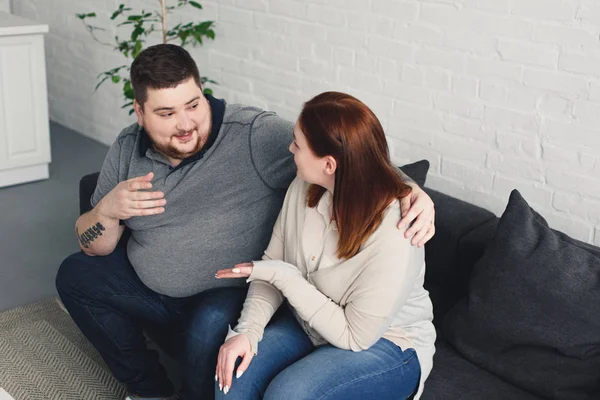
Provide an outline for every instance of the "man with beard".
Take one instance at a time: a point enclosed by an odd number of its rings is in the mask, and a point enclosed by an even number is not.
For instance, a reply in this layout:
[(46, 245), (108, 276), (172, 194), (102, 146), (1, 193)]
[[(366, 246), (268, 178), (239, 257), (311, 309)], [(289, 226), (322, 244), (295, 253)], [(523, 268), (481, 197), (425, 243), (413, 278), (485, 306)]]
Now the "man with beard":
[[(203, 93), (197, 66), (187, 51), (176, 45), (161, 44), (147, 48), (133, 61), (131, 79), (135, 95), (134, 106), (138, 121), (121, 132), (107, 154), (91, 202), (93, 209), (77, 218), (76, 229), (82, 252), (71, 255), (61, 264), (56, 281), (58, 292), (65, 306), (80, 329), (100, 353), (116, 378), (126, 385), (131, 399), (175, 399), (174, 389), (156, 355), (146, 347), (143, 329), (159, 330), (169, 336), (182, 376), (181, 398), (192, 400), (213, 398), (214, 383), (212, 379), (219, 348), (230, 324), (235, 324), (246, 295), (246, 284), (214, 279), (215, 271), (246, 260), (259, 259), (268, 243), (287, 188), (296, 173), (293, 155), (287, 150), (293, 135), (293, 124), (259, 108), (230, 104)], [(416, 184), (412, 184), (413, 194), (405, 208), (411, 208), (400, 223), (405, 225), (416, 219), (406, 234), (414, 235), (413, 244), (423, 245), (433, 234), (433, 202)], [(132, 232), (125, 248), (117, 245), (126, 227)]]

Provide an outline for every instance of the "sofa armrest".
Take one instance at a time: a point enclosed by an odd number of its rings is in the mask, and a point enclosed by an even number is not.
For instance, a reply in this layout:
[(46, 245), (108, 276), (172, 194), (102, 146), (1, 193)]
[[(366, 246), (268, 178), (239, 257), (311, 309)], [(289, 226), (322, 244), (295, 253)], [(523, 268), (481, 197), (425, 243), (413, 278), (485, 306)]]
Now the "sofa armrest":
[(80, 215), (84, 214), (92, 209), (91, 202), (91, 198), (95, 190), (99, 174), (98, 172), (83, 176), (80, 180), (79, 187), (79, 201)]

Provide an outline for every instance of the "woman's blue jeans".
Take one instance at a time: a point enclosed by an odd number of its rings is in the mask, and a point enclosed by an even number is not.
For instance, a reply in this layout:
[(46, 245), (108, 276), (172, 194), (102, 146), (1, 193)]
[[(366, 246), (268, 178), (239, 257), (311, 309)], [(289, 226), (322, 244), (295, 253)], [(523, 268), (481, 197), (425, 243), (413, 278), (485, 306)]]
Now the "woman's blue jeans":
[(215, 391), (217, 400), (251, 400), (264, 398), (266, 400), (323, 400), (340, 399), (348, 400), (359, 399), (396, 400), (407, 399), (416, 391), (420, 377), (420, 364), (414, 349), (403, 350), (388, 340), (382, 338), (367, 350), (356, 352), (340, 349), (330, 345), (326, 345), (315, 348), (288, 308), (284, 304), (270, 324), (266, 327), (263, 339), (259, 343), (258, 353), (242, 376), (238, 380), (233, 376), (232, 386), (227, 395), (219, 391), (217, 383)]

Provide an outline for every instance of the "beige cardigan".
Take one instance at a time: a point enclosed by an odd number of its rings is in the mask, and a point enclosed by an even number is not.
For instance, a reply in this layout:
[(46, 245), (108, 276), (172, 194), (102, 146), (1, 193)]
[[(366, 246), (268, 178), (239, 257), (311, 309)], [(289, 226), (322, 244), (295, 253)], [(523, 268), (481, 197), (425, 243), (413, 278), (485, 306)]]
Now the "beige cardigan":
[(318, 269), (309, 266), (310, 257), (304, 254), (302, 243), (306, 213), (310, 210), (305, 202), (309, 184), (296, 177), (289, 188), (281, 211), (275, 225), (270, 243), (261, 261), (257, 261), (249, 279), (250, 287), (238, 324), (227, 338), (243, 332), (249, 338), (254, 352), (258, 352), (258, 343), (262, 338), (265, 326), (286, 297), (315, 345), (328, 343), (339, 348), (355, 351), (367, 349), (383, 337), (404, 349), (415, 348), (421, 365), (421, 388), (431, 369), (436, 335), (432, 322), (432, 306), (428, 293), (423, 287), (425, 271), (424, 250), (412, 245), (396, 227), (400, 219), (399, 201), (395, 201), (386, 209), (382, 223), (363, 245), (354, 257), (344, 260), (331, 267)]

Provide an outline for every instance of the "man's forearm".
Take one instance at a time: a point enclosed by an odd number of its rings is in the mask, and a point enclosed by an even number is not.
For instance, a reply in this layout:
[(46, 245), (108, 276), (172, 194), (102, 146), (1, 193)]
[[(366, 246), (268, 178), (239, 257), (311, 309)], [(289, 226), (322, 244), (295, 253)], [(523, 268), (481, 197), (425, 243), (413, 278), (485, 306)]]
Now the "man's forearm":
[(101, 256), (110, 254), (115, 248), (125, 228), (123, 225), (119, 225), (119, 220), (106, 217), (100, 213), (97, 207), (80, 216), (77, 221), (75, 229), (81, 250), (85, 253), (92, 256)]

